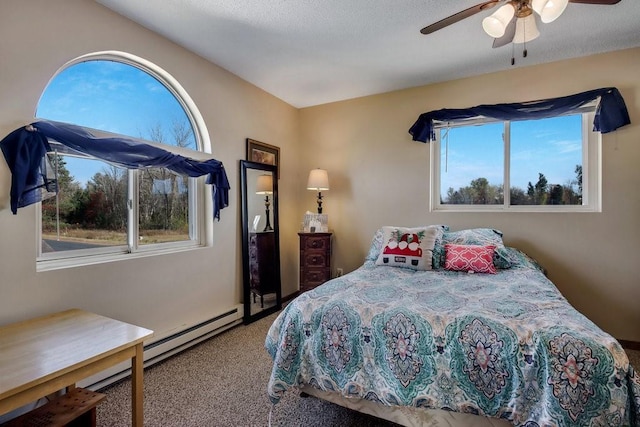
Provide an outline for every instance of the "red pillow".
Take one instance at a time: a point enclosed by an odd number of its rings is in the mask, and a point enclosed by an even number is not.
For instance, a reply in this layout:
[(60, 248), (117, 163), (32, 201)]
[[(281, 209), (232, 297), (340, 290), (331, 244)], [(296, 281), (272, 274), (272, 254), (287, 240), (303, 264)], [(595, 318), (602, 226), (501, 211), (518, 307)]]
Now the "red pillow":
[(445, 269), (456, 271), (470, 271), (480, 273), (485, 273), (496, 274), (496, 269), (493, 263), (493, 257), (496, 246), (490, 245), (486, 246), (472, 245), (445, 244), (446, 259), (445, 260)]

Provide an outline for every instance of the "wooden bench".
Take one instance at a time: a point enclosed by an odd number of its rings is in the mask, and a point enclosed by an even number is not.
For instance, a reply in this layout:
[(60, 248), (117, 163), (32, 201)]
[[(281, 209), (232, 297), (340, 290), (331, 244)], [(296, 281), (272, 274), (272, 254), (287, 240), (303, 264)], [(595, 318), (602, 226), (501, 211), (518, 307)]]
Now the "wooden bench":
[(65, 426), (82, 427), (96, 427), (96, 407), (106, 396), (103, 394), (80, 388), (75, 388), (67, 393), (51, 401), (2, 425), (2, 427), (60, 427)]

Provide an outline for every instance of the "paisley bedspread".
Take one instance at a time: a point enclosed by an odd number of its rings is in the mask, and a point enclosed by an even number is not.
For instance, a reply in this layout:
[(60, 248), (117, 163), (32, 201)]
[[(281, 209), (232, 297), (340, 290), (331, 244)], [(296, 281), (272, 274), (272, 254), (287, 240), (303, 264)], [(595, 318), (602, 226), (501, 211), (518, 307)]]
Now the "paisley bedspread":
[(596, 426), (637, 425), (640, 421), (640, 381), (619, 343), (571, 306), (535, 263), (521, 255), (522, 263), (494, 274), (472, 274), (442, 270), (420, 271), (376, 265), (369, 261), (357, 270), (301, 295), (287, 305), (270, 328), (265, 345), (274, 362), (268, 388), (269, 397), (275, 404), (287, 389), (304, 384), (350, 397), (362, 398), (383, 404), (443, 409), (506, 419), (516, 426)]

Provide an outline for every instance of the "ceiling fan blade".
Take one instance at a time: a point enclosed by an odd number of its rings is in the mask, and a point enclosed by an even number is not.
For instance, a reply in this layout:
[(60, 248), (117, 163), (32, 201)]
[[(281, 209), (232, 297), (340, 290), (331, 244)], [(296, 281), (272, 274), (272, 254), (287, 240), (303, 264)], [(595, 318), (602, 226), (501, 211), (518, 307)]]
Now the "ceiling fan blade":
[(574, 3), (590, 4), (599, 5), (612, 5), (616, 4), (620, 2), (620, 0), (569, 0), (569, 2)]
[(494, 39), (492, 47), (495, 48), (501, 47), (508, 44), (512, 42), (515, 36), (516, 30), (516, 21), (518, 19), (514, 16), (507, 26), (504, 35), (498, 38)]
[(455, 23), (482, 11), (489, 9), (504, 1), (505, 0), (491, 0), (479, 4), (464, 10), (423, 28), (419, 31), (423, 34), (429, 34)]

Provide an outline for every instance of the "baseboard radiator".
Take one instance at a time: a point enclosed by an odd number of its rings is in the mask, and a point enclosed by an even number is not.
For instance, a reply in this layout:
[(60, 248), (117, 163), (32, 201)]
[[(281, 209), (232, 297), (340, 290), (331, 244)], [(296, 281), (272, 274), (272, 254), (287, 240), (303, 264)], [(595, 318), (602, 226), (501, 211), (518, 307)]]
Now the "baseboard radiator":
[[(144, 345), (144, 364), (145, 368), (183, 351), (232, 327), (241, 323), (243, 315), (243, 305), (237, 305), (227, 311), (209, 319), (185, 328), (177, 332)], [(128, 360), (79, 382), (78, 386), (96, 391), (131, 375), (131, 364)]]

